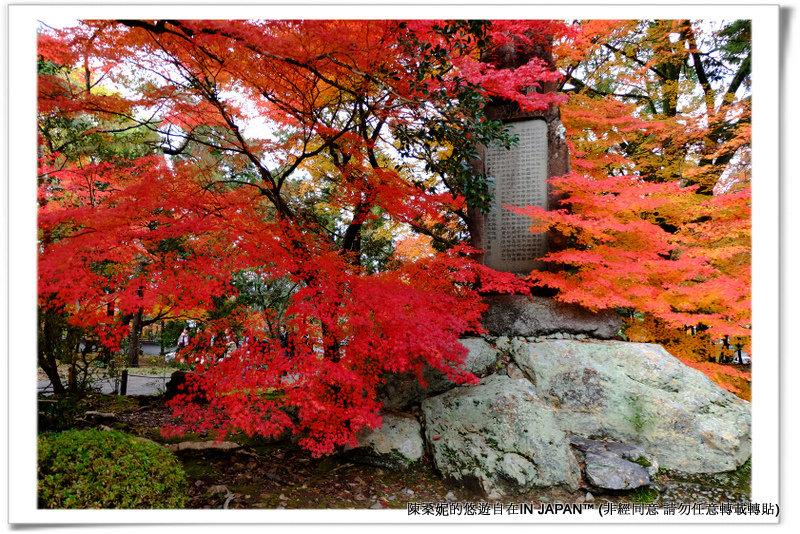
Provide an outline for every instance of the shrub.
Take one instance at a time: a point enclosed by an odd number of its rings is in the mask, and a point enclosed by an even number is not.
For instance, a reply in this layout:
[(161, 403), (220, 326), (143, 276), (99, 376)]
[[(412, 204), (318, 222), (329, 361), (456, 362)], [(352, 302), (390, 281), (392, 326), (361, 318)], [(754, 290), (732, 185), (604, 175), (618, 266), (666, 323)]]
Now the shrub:
[(57, 432), (67, 430), (74, 426), (76, 417), (80, 414), (78, 403), (78, 399), (74, 396), (56, 397), (45, 396), (40, 394), (38, 400), (38, 432)]
[(180, 508), (184, 504), (186, 492), (186, 476), (176, 457), (156, 444), (143, 442), (123, 432), (87, 430), (72, 430), (58, 434), (43, 434), (38, 439), (38, 492), (40, 508), (139, 508)]

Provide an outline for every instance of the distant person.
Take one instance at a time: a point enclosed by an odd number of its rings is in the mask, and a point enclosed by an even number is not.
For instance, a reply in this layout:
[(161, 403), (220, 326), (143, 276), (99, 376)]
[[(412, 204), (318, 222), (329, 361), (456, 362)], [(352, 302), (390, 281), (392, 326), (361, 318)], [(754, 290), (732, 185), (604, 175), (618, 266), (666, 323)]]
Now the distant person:
[(285, 349), (289, 347), (289, 338), (286, 326), (281, 324), (280, 329), (279, 339), (281, 347)]
[(180, 335), (179, 334), (176, 352), (176, 361), (181, 362), (185, 360), (184, 356), (180, 354), (184, 348), (188, 347), (190, 339), (188, 329), (189, 328), (185, 327)]
[(189, 335), (188, 328), (184, 328), (178, 339), (178, 350), (188, 346), (189, 342)]
[(227, 358), (238, 348), (238, 339), (235, 333), (229, 329), (231, 328), (225, 328), (224, 335), (226, 345), (225, 346), (225, 352), (224, 357)]
[(288, 360), (292, 360), (294, 357), (294, 345), (293, 340), (286, 326), (281, 324), (280, 330), (279, 341), (284, 353)]

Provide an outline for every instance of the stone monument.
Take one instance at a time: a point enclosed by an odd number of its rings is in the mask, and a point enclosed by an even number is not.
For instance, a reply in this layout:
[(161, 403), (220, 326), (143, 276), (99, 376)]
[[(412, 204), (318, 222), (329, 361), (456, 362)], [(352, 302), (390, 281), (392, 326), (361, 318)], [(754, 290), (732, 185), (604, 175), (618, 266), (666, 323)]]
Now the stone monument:
[(519, 137), (518, 145), (509, 150), (499, 147), (485, 148), (484, 163), (486, 174), (494, 178), (495, 182), (489, 189), (493, 199), (491, 211), (484, 216), (484, 264), (496, 270), (520, 273), (526, 273), (543, 267), (542, 262), (534, 260), (547, 252), (546, 235), (529, 232), (530, 222), (528, 218), (512, 212), (503, 206), (539, 206), (547, 209), (547, 182), (548, 177), (547, 159), (547, 125), (545, 121), (535, 119), (511, 123), (510, 130)]
[[(482, 262), (495, 270), (527, 275), (534, 269), (542, 270), (549, 268), (544, 262), (536, 260), (551, 250), (563, 248), (563, 237), (552, 233), (536, 234), (529, 231), (530, 219), (514, 213), (503, 206), (540, 206), (546, 209), (556, 209), (558, 201), (547, 182), (550, 177), (563, 175), (570, 171), (568, 152), (565, 137), (566, 131), (560, 120), (560, 112), (556, 104), (540, 112), (523, 112), (516, 103), (496, 99), (486, 107), (487, 118), (501, 120), (519, 139), (518, 145), (509, 149), (493, 147), (479, 147), (480, 160), (473, 161), (475, 171), (494, 178), (494, 183), (490, 188), (493, 198), (490, 211), (485, 215), (476, 210), (470, 211), (472, 246), (484, 252)], [(554, 62), (548, 46), (540, 45), (524, 47), (508, 45), (486, 52), (483, 57), (499, 68), (513, 69), (525, 64), (533, 57), (543, 59), (554, 69)], [(554, 82), (546, 82), (541, 91), (555, 90)]]

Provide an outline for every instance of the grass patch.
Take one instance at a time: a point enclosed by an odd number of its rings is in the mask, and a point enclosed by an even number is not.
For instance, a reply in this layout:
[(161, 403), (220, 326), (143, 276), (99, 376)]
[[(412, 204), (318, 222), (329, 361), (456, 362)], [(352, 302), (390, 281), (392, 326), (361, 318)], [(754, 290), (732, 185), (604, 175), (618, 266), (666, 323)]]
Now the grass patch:
[(650, 487), (643, 486), (638, 488), (631, 493), (630, 496), (631, 501), (634, 502), (645, 503), (645, 504), (654, 502), (659, 496), (659, 492)]

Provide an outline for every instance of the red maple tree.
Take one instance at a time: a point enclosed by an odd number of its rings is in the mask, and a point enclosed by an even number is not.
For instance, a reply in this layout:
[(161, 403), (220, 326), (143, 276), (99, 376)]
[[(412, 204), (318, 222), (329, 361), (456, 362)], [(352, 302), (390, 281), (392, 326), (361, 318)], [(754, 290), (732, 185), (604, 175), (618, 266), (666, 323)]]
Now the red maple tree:
[[(486, 119), (482, 107), (493, 95), (515, 100), (526, 109), (543, 109), (560, 98), (553, 93), (520, 92), (555, 76), (544, 63), (536, 60), (512, 73), (480, 62), (480, 50), (533, 35), (558, 34), (564, 25), (549, 22), (361, 21), (122, 21), (86, 21), (76, 28), (43, 33), (40, 39), (40, 302), (44, 322), (53, 310), (68, 317), (68, 324), (97, 332), (108, 349), (129, 343), (129, 363), (134, 364), (139, 331), (146, 320), (213, 313), (223, 301), (235, 309), (195, 336), (189, 349), (200, 355), (187, 394), (176, 399), (177, 431), (214, 429), (220, 437), (233, 428), (271, 436), (286, 429), (303, 434), (302, 444), (319, 455), (353, 442), (357, 430), (381, 424), (375, 393), (384, 373), (435, 367), (457, 382), (476, 380), (460, 366), (465, 350), (456, 340), (465, 331), (478, 331), (481, 307), (476, 280), (496, 290), (523, 287), (514, 278), (474, 266), (468, 249), (457, 246), (468, 206), (486, 208), (486, 176), (474, 176), (468, 164), (477, 143), (511, 143), (501, 124)], [(247, 283), (283, 280), (291, 288), (278, 318), (272, 309), (243, 308)], [(425, 233), (438, 244), (439, 252), (393, 255), (391, 235), (410, 235), (411, 230)], [(264, 324), (285, 324), (292, 335), (291, 359)], [(225, 328), (239, 332), (240, 345), (222, 339)], [(208, 402), (196, 405), (188, 400), (201, 393)]]

